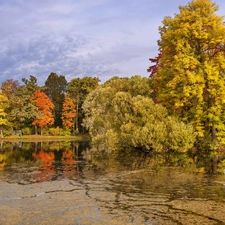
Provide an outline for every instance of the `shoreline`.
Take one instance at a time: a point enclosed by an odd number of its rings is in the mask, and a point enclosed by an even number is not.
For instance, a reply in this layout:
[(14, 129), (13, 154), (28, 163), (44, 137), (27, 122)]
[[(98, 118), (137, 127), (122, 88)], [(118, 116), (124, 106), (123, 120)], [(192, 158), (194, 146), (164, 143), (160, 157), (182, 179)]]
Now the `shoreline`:
[(28, 142), (45, 141), (90, 141), (90, 136), (87, 134), (79, 134), (81, 135), (69, 136), (63, 136), (41, 135), (25, 135), (21, 136), (17, 135), (13, 135), (4, 137), (0, 137), (0, 142), (2, 141), (15, 142), (19, 141)]

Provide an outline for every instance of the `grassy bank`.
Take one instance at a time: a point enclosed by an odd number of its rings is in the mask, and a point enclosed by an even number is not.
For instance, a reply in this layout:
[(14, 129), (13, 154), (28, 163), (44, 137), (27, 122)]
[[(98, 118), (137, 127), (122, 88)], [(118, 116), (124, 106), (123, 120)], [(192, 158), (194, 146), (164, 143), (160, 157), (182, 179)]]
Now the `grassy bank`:
[(46, 141), (88, 141), (90, 140), (90, 136), (87, 134), (78, 134), (80, 135), (70, 136), (56, 136), (38, 135), (25, 135), (21, 136), (17, 135), (13, 135), (4, 137), (0, 137), (0, 141), (10, 141), (14, 142), (17, 141), (30, 142), (34, 142), (39, 141), (37, 142)]

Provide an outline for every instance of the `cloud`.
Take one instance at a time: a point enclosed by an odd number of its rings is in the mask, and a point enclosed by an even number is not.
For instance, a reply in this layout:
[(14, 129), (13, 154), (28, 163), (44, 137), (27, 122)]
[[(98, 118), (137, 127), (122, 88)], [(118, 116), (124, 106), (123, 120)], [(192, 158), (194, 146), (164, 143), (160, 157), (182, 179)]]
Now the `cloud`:
[(178, 10), (178, 5), (183, 5), (187, 4), (188, 0), (175, 0), (166, 2), (162, 0), (155, 1), (151, 0), (125, 0), (121, 1), (109, 0), (39, 0), (26, 1), (24, 0), (2, 0), (0, 3), (0, 27), (1, 31), (0, 42), (0, 83), (5, 80), (11, 78), (20, 80), (24, 77), (28, 77), (31, 75), (37, 76), (39, 84), (43, 85), (48, 76), (51, 72), (55, 72), (60, 75), (65, 75), (69, 82), (73, 77), (92, 76), (98, 76), (103, 82), (114, 76), (131, 76), (137, 74), (144, 76), (148, 76), (147, 71), (149, 64), (148, 57), (154, 57), (157, 53), (157, 39), (159, 38), (158, 29), (164, 16), (173, 16)]

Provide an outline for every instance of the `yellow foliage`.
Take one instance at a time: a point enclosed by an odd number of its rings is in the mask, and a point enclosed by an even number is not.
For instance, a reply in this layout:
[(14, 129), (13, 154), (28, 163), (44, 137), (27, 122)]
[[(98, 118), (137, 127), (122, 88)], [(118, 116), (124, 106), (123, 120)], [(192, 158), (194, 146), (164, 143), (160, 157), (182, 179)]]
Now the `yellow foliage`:
[(161, 50), (160, 67), (158, 68), (153, 80), (154, 84), (157, 89), (157, 93), (156, 100), (185, 120), (190, 122), (194, 125), (195, 131), (198, 137), (204, 137), (206, 131), (216, 128), (217, 132), (216, 134), (219, 141), (225, 139), (224, 127), (220, 125), (225, 123), (225, 65), (225, 27), (223, 21), (223, 17), (216, 15), (216, 11), (220, 8), (216, 4), (209, 0), (193, 0), (185, 6), (179, 6), (180, 12), (173, 17), (164, 17), (163, 24), (159, 29), (161, 39), (158, 43)]

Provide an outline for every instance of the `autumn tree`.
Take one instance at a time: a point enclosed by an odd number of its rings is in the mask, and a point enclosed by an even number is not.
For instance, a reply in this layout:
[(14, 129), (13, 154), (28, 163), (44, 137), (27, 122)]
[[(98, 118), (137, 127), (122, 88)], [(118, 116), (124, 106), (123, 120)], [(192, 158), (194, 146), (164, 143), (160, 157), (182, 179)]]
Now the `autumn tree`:
[(54, 116), (55, 126), (61, 126), (62, 124), (61, 116), (62, 110), (62, 106), (64, 99), (67, 86), (68, 85), (66, 80), (65, 76), (62, 75), (58, 76), (57, 74), (52, 72), (48, 77), (45, 83), (44, 90), (45, 94), (48, 96), (55, 106), (55, 107), (53, 111)]
[(0, 90), (0, 137), (3, 136), (3, 125), (7, 125), (8, 122), (7, 117), (6, 109), (8, 106), (8, 98), (3, 94), (1, 88)]
[(61, 116), (63, 126), (68, 130), (68, 129), (73, 128), (74, 128), (75, 120), (77, 114), (76, 111), (75, 105), (72, 100), (71, 98), (67, 97), (66, 96), (63, 103), (62, 112), (62, 118)]
[(75, 126), (76, 131), (79, 132), (80, 127), (81, 129), (82, 120), (84, 116), (82, 109), (82, 105), (84, 101), (88, 94), (89, 93), (94, 90), (98, 86), (100, 81), (99, 78), (95, 77), (84, 77), (82, 78), (75, 78), (73, 79), (69, 82), (67, 90), (70, 96), (74, 101), (76, 104), (77, 109), (76, 107), (77, 114)]
[(192, 123), (199, 140), (204, 139), (210, 141), (210, 145), (212, 149), (218, 149), (221, 144), (225, 144), (225, 118), (224, 114), (225, 108), (225, 29), (222, 16), (215, 15), (219, 8), (217, 5), (209, 0), (193, 0), (185, 6), (179, 6), (179, 13), (173, 17), (165, 17), (163, 21), (163, 26), (159, 27), (160, 39), (158, 43), (160, 51), (159, 56), (151, 61), (156, 63), (154, 67), (150, 67), (149, 70), (153, 75), (153, 79), (154, 87), (157, 91), (156, 101), (162, 104), (169, 109), (171, 113), (175, 113), (181, 117), (183, 121)]
[[(11, 81), (6, 84), (8, 85), (4, 85), (4, 91), (9, 95), (9, 108), (8, 113), (9, 121), (11, 122), (11, 126), (15, 129), (20, 129), (24, 127), (28, 127), (32, 125), (33, 120), (38, 116), (37, 108), (30, 102), (30, 99), (34, 92), (38, 89), (37, 78), (31, 75), (29, 79), (23, 78), (22, 80), (24, 84), (22, 85), (17, 86), (18, 84), (16, 81), (14, 82)], [(6, 92), (6, 86), (8, 87)]]
[(20, 85), (18, 80), (8, 79), (6, 81), (2, 82), (2, 87), (1, 85), (2, 93), (6, 96), (7, 96), (8, 99), (13, 95), (15, 94), (17, 90)]
[(16, 98), (15, 95), (19, 87), (20, 87), (19, 82), (18, 80), (9, 79), (5, 81), (3, 81), (1, 86), (2, 94), (7, 97), (8, 101), (8, 105), (6, 109), (5, 107), (4, 113), (8, 114), (7, 115), (7, 126), (4, 128), (8, 128), (11, 129), (12, 125), (12, 121), (10, 120), (11, 114), (11, 112), (15, 107), (14, 103), (16, 102)]
[[(40, 91), (40, 89), (37, 89), (31, 98), (30, 101), (38, 108), (38, 112), (40, 113), (35, 119), (32, 124), (41, 128), (41, 136), (42, 134), (42, 128), (47, 125), (53, 125), (54, 123), (54, 119), (53, 114), (52, 112), (54, 108), (54, 104), (52, 102), (44, 92)], [(37, 128), (36, 130), (36, 135), (37, 133)]]

